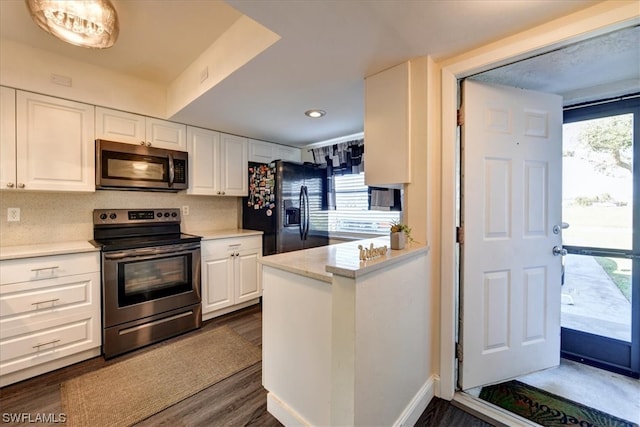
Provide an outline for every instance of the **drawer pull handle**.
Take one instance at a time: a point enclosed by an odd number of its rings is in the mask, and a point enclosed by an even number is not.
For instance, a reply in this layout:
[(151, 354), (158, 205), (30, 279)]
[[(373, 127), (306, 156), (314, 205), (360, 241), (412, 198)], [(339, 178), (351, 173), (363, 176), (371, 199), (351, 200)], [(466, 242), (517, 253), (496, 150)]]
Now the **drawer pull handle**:
[(52, 271), (59, 268), (59, 266), (52, 266), (50, 267), (45, 267), (33, 269), (30, 270), (33, 272), (37, 272), (35, 273), (46, 270), (50, 270)]
[(56, 301), (59, 301), (59, 298), (55, 298), (57, 299), (53, 299), (42, 301), (32, 303), (32, 305), (39, 306), (40, 304), (51, 303), (52, 303), (53, 306)]
[(56, 339), (49, 342), (38, 344), (37, 344), (31, 348), (33, 348), (37, 350), (41, 349), (39, 348), (47, 345), (51, 345), (56, 343), (60, 341), (59, 339)]

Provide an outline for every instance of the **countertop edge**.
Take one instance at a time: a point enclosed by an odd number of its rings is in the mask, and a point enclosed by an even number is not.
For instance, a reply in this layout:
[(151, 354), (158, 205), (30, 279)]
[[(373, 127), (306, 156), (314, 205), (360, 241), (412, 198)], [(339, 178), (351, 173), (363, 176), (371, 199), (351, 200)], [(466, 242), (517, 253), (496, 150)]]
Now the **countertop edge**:
[(0, 247), (0, 261), (9, 260), (48, 256), (61, 255), (89, 252), (99, 252), (100, 248), (95, 247), (87, 241), (67, 241), (69, 242), (50, 243), (10, 246)]
[[(39, 243), (23, 245), (0, 246), (0, 261), (36, 257), (70, 254), (88, 252), (99, 252), (101, 248), (93, 246), (88, 240), (79, 240), (75, 241), (71, 241), (52, 243)], [(202, 230), (186, 231), (187, 234), (201, 236), (203, 241), (229, 238), (253, 236), (261, 236), (264, 232), (255, 230), (241, 229), (227, 229), (223, 230)]]
[(210, 240), (215, 240), (219, 239), (239, 237), (254, 236), (260, 236), (265, 233), (261, 231), (245, 229), (226, 229), (222, 230), (189, 230), (185, 231), (185, 233), (198, 236), (201, 236), (203, 241)]
[(393, 256), (389, 257), (389, 255), (368, 261), (361, 262), (361, 267), (357, 269), (352, 269), (331, 265), (326, 265), (326, 271), (333, 274), (349, 278), (356, 279), (376, 271), (407, 260), (428, 253), (431, 247), (427, 246), (420, 246), (422, 247), (404, 249), (399, 251), (388, 249), (388, 255), (390, 252)]
[(265, 258), (260, 258), (259, 263), (265, 266), (284, 271), (307, 277), (321, 281), (331, 284), (332, 282), (332, 276), (330, 273), (322, 274), (317, 273), (307, 270), (295, 267), (289, 264), (283, 264), (279, 262), (272, 262)]

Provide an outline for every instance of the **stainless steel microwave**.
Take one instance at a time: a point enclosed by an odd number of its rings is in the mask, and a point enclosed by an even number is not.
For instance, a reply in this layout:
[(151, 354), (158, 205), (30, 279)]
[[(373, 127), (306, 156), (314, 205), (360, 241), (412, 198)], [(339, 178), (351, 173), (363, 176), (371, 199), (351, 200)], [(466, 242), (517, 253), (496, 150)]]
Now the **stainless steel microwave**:
[(163, 191), (171, 191), (175, 192), (188, 189), (188, 153), (180, 151), (102, 140), (96, 140), (96, 189), (105, 189)]

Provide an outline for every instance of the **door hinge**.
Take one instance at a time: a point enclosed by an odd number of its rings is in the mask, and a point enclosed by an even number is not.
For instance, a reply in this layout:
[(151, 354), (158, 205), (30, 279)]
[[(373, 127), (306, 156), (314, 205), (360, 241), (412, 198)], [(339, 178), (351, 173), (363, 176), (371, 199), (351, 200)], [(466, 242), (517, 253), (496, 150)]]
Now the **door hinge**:
[(464, 243), (464, 229), (461, 227), (456, 227), (456, 242), (462, 244)]
[(463, 351), (462, 346), (460, 343), (456, 343), (455, 351), (456, 355), (456, 357), (460, 363), (461, 362), (463, 361)]
[(464, 114), (462, 110), (458, 108), (457, 113), (457, 126), (463, 126), (464, 124)]

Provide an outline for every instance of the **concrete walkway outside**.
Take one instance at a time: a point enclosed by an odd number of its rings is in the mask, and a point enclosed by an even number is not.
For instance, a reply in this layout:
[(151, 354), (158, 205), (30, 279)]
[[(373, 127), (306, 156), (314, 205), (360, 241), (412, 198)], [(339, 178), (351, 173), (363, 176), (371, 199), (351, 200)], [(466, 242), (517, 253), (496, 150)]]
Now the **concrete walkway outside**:
[[(631, 341), (631, 304), (621, 292), (596, 260), (592, 256), (568, 255), (565, 258), (565, 282), (562, 288), (563, 294), (561, 312), (561, 323), (563, 327), (569, 328), (627, 341)], [(573, 304), (568, 303), (572, 300)]]

